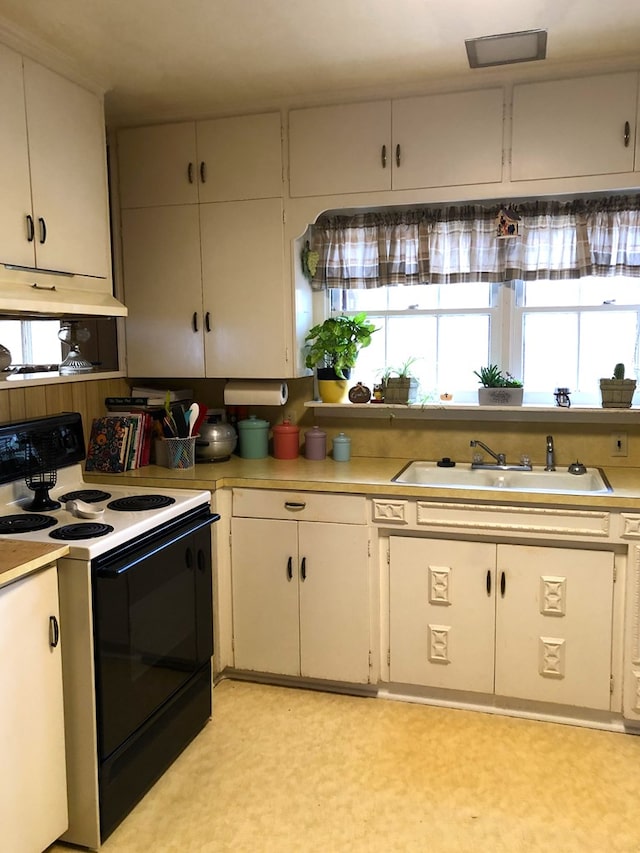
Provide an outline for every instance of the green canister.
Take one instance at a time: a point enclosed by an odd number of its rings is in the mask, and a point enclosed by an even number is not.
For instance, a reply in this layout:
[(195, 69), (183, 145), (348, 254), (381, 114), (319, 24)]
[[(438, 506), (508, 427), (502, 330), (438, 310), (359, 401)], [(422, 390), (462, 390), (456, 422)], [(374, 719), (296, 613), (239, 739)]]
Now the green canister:
[(351, 454), (351, 439), (345, 434), (342, 432), (334, 437), (333, 442), (333, 457), (335, 461), (349, 461)]
[(242, 458), (255, 459), (264, 458), (268, 456), (268, 444), (269, 422), (258, 418), (254, 415), (250, 415), (248, 419), (240, 420), (237, 424), (239, 435), (239, 454)]

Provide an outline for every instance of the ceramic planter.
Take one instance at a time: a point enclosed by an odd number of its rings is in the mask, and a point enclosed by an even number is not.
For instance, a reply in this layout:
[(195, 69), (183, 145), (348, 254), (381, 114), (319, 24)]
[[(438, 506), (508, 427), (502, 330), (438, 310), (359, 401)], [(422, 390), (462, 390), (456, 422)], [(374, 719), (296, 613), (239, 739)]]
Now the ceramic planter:
[(521, 406), (523, 399), (523, 387), (483, 387), (478, 389), (478, 401), (480, 406)]
[(385, 403), (407, 405), (416, 401), (418, 386), (418, 382), (416, 378), (402, 377), (390, 377), (384, 385), (383, 394)]
[(333, 368), (317, 368), (318, 389), (322, 402), (327, 403), (344, 403), (348, 402), (348, 394), (350, 370), (346, 369), (343, 371), (345, 378), (343, 379), (337, 377)]
[(602, 407), (609, 408), (630, 408), (636, 387), (636, 379), (603, 379), (600, 379), (600, 386), (602, 401)]

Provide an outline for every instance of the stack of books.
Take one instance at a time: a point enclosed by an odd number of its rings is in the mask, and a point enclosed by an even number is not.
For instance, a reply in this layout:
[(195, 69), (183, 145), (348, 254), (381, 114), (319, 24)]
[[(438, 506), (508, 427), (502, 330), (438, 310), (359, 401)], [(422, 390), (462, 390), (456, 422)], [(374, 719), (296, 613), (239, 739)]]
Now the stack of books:
[(97, 471), (109, 473), (119, 473), (141, 467), (149, 464), (154, 425), (154, 416), (149, 412), (132, 412), (128, 414), (112, 414), (93, 419), (85, 467), (87, 471)]

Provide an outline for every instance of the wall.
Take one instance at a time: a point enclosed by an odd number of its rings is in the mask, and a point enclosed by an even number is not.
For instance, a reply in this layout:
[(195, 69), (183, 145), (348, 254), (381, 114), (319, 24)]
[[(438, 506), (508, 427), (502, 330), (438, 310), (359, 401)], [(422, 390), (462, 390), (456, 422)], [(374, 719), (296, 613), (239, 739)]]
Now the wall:
[(104, 400), (105, 396), (116, 396), (129, 394), (129, 386), (126, 380), (117, 378), (102, 380), (77, 380), (26, 387), (11, 387), (11, 380), (6, 380), (0, 388), (0, 423), (34, 418), (66, 411), (79, 411), (82, 417), (85, 439), (88, 437), (92, 419), (105, 414)]

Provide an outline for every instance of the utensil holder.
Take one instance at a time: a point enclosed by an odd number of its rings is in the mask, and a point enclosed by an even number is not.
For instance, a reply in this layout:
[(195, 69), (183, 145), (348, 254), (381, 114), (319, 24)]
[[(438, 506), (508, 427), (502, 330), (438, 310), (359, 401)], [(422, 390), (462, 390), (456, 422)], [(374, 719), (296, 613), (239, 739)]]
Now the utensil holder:
[(195, 462), (195, 447), (196, 439), (200, 436), (193, 436), (184, 438), (164, 438), (161, 443), (164, 458), (157, 460), (161, 465), (169, 468), (178, 469), (187, 469), (193, 467)]

